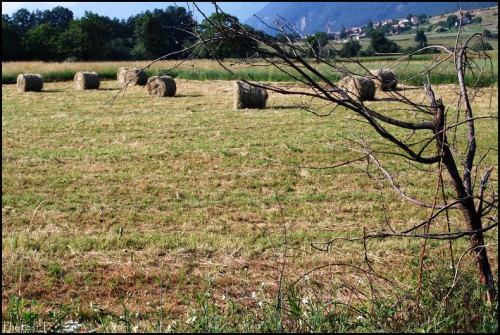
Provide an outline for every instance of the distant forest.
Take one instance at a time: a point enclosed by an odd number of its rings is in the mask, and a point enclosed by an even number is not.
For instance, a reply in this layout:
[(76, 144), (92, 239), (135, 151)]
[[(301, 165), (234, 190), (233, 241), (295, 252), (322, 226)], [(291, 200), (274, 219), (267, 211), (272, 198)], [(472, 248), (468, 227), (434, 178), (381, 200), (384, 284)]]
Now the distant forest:
[[(193, 34), (196, 23), (192, 18), (191, 13), (183, 7), (171, 6), (165, 9), (157, 9), (132, 16), (125, 20), (113, 19), (86, 11), (82, 18), (75, 20), (72, 10), (59, 6), (50, 10), (30, 12), (26, 9), (20, 9), (11, 16), (2, 14), (2, 60), (74, 61), (99, 61), (150, 60), (171, 54), (171, 58), (188, 57), (190, 54), (181, 52), (198, 41)], [(248, 55), (248, 51), (228, 44), (223, 41), (217, 41), (209, 51), (201, 48), (197, 50), (197, 56), (205, 58), (230, 58)], [(214, 31), (205, 19), (197, 28), (197, 32), (207, 38), (213, 37)], [(307, 42), (314, 46), (327, 43), (326, 33), (319, 33), (309, 38)], [(356, 53), (359, 49), (359, 42), (348, 44), (345, 48), (350, 53)], [(255, 31), (250, 25), (244, 25), (250, 31)], [(236, 17), (227, 14), (227, 16), (239, 22)], [(209, 19), (214, 19), (216, 14), (212, 14)], [(388, 51), (395, 52), (396, 48)]]
[[(170, 6), (165, 9), (157, 9), (132, 16), (125, 20), (113, 19), (86, 11), (83, 17), (75, 19), (72, 10), (59, 6), (50, 10), (30, 12), (22, 7), (11, 16), (2, 14), (2, 61), (36, 60), (41, 61), (101, 61), (152, 60), (167, 55), (171, 58), (187, 58), (191, 55), (185, 50), (199, 41), (194, 34), (194, 28), (205, 40), (214, 37), (215, 31), (206, 19), (199, 24), (193, 20), (191, 13), (183, 7)], [(352, 57), (357, 55), (362, 56), (370, 56), (374, 54), (400, 52), (425, 46), (427, 41), (424, 31), (417, 31), (415, 38), (415, 47), (403, 50), (395, 43), (385, 38), (391, 25), (374, 28), (370, 20), (362, 34), (371, 39), (371, 46), (362, 51), (359, 42), (352, 39), (342, 45), (341, 50), (326, 50), (330, 56)], [(203, 48), (196, 49), (196, 56), (203, 58), (235, 58), (249, 55), (249, 51), (229, 44), (221, 40), (211, 44), (210, 50)], [(329, 36), (324, 32), (319, 32), (314, 35), (307, 36), (306, 40), (312, 48), (327, 48)], [(453, 26), (458, 17), (451, 15), (446, 24)], [(239, 21), (236, 17), (226, 14), (227, 19)], [(244, 25), (245, 29), (256, 32), (250, 25)], [(215, 13), (208, 18), (214, 21)], [(350, 36), (346, 30), (343, 37)], [(277, 35), (269, 38), (284, 38)], [(229, 25), (231, 21), (227, 20), (224, 24)], [(298, 34), (289, 37), (298, 38)], [(258, 34), (266, 34), (260, 30)]]
[(165, 9), (156, 9), (152, 12), (148, 11), (130, 17), (126, 20), (112, 19), (88, 11), (79, 19), (75, 19), (72, 10), (59, 6), (49, 10), (31, 12), (24, 8), (17, 11), (10, 16), (2, 14), (2, 60), (79, 61), (118, 60), (134, 60), (155, 59), (164, 55), (179, 51), (195, 42), (192, 33), (194, 25), (191, 15), (184, 7), (178, 7), (170, 6)]

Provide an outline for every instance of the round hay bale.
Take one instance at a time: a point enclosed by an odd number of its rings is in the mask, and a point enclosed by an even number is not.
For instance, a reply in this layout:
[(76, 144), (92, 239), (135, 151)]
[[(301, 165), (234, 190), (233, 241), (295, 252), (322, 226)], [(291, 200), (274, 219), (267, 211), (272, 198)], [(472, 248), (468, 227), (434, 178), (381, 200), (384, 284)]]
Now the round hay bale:
[(125, 72), (130, 69), (132, 69), (129, 67), (120, 67), (117, 72), (117, 81), (124, 84), (125, 82)]
[(370, 71), (371, 74), (376, 77), (375, 80), (376, 87), (383, 91), (386, 91), (395, 90), (397, 86), (397, 79), (396, 75), (392, 70), (386, 69), (379, 69), (381, 70), (376, 70)]
[(342, 78), (338, 84), (339, 87), (344, 90), (354, 99), (358, 99), (362, 101), (370, 100), (374, 100), (376, 89), (375, 83), (372, 79), (360, 76), (349, 76)]
[(75, 74), (74, 81), (75, 89), (77, 90), (98, 89), (100, 85), (100, 80), (98, 74), (95, 72), (78, 72)]
[(235, 89), (235, 109), (256, 108), (261, 109), (266, 108), (266, 104), (268, 96), (267, 90), (263, 88), (253, 86), (244, 82), (238, 81), (234, 83)]
[(173, 78), (169, 76), (153, 76), (148, 80), (146, 85), (149, 96), (162, 97), (173, 97), (176, 92), (176, 84)]
[(33, 91), (38, 92), (42, 90), (43, 86), (43, 80), (40, 74), (19, 74), (17, 78), (17, 84), (18, 92), (22, 92)]
[(138, 85), (139, 86), (143, 86), (147, 84), (148, 78), (147, 74), (139, 69), (135, 68), (131, 68), (127, 70), (126, 69), (124, 76), (125, 83), (131, 82), (129, 83), (134, 86)]

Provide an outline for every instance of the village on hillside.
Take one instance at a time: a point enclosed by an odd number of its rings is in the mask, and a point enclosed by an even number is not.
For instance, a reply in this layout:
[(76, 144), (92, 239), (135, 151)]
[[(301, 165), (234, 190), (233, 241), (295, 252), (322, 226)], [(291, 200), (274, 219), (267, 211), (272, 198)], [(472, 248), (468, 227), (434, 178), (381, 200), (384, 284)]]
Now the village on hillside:
[[(348, 28), (343, 27), (341, 31), (332, 31), (331, 27), (331, 23), (327, 24), (326, 31), (328, 38), (328, 40), (337, 43), (346, 43), (349, 39), (358, 40), (369, 37), (369, 36), (372, 31), (379, 30), (383, 32), (387, 35), (398, 35), (413, 28), (417, 28), (422, 24), (429, 23), (430, 16), (424, 15), (414, 16), (410, 14), (405, 18), (385, 20), (378, 23), (372, 23), (370, 20), (366, 25), (360, 26), (355, 26)], [(461, 25), (462, 26), (472, 23), (475, 16), (469, 12), (467, 12), (462, 18), (460, 13), (455, 13), (457, 20), (451, 23), (455, 26)], [(438, 25), (434, 29), (435, 32), (441, 32), (446, 31), (445, 22), (441, 22), (444, 24)]]

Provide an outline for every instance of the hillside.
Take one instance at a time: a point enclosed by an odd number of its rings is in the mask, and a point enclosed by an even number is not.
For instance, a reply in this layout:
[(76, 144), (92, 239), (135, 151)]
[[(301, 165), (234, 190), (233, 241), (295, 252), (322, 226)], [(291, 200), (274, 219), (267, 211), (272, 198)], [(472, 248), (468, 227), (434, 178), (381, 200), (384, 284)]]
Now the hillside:
[[(287, 19), (301, 34), (312, 34), (319, 31), (326, 31), (328, 27), (333, 31), (339, 31), (343, 26), (348, 27), (366, 24), (370, 20), (375, 23), (383, 20), (404, 18), (410, 13), (417, 16), (423, 14), (433, 16), (457, 11), (457, 2), (292, 2), (271, 2), (244, 22), (258, 29), (272, 34), (276, 33), (269, 27), (274, 27), (273, 20), (280, 17)], [(462, 9), (469, 10), (483, 8), (497, 5), (497, 2), (459, 2)]]

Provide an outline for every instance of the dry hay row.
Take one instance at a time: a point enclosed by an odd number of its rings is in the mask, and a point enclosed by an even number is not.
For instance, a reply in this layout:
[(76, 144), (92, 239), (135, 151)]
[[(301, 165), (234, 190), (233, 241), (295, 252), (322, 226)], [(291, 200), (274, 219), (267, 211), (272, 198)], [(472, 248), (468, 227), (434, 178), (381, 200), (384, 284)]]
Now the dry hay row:
[(139, 69), (135, 68), (129, 68), (125, 70), (121, 70), (123, 71), (123, 77), (124, 83), (128, 83), (129, 85), (138, 86), (144, 86), (147, 84), (148, 78), (147, 74)]
[(132, 69), (129, 67), (120, 67), (117, 72), (117, 81), (120, 83), (124, 84), (126, 82), (125, 79), (125, 74), (127, 70)]
[(74, 77), (74, 81), (75, 89), (77, 90), (98, 89), (100, 85), (100, 80), (98, 74), (95, 72), (77, 72)]
[(388, 69), (382, 69), (378, 70), (373, 70), (369, 72), (374, 76), (374, 77), (377, 88), (383, 91), (387, 91), (396, 90), (397, 86), (397, 79), (396, 74), (392, 71)]
[[(396, 75), (392, 70), (385, 69), (370, 71), (371, 77), (355, 76), (355, 75), (343, 77), (338, 83), (339, 88), (343, 89), (351, 98), (363, 101), (370, 100), (375, 100), (375, 94), (377, 89), (384, 91), (395, 90), (397, 86), (397, 79)], [(139, 69), (127, 67), (120, 67), (117, 72), (117, 81), (122, 84), (130, 84), (142, 86), (146, 86), (149, 95), (155, 97), (173, 97), (176, 92), (176, 84), (173, 78), (169, 76), (155, 76), (148, 79), (147, 74)], [(235, 81), (234, 86), (235, 90), (234, 109), (254, 108), (261, 109), (266, 108), (268, 96), (267, 90), (242, 81)], [(40, 74), (20, 74), (17, 79), (18, 92), (35, 91), (41, 91), (43, 86), (43, 80)], [(94, 89), (98, 89), (100, 85), (100, 80), (97, 72), (79, 72), (75, 74), (74, 81), (75, 89), (79, 90)]]
[(42, 91), (43, 85), (43, 80), (41, 75), (39, 74), (19, 74), (17, 78), (17, 86), (18, 92), (27, 92), (31, 91), (38, 92)]
[(374, 100), (375, 97), (376, 87), (375, 83), (372, 79), (360, 76), (346, 76), (340, 80), (338, 84), (339, 88), (345, 90), (348, 95), (353, 99), (358, 99), (362, 101), (370, 100)]
[(154, 76), (149, 79), (146, 86), (148, 92), (150, 96), (159, 97), (173, 97), (176, 92), (176, 84), (173, 78), (166, 76)]
[(235, 103), (234, 108), (237, 109), (252, 108), (256, 108), (261, 109), (266, 108), (266, 103), (268, 98), (268, 94), (266, 90), (262, 88), (254, 86), (248, 83), (238, 81), (234, 84), (235, 90)]

